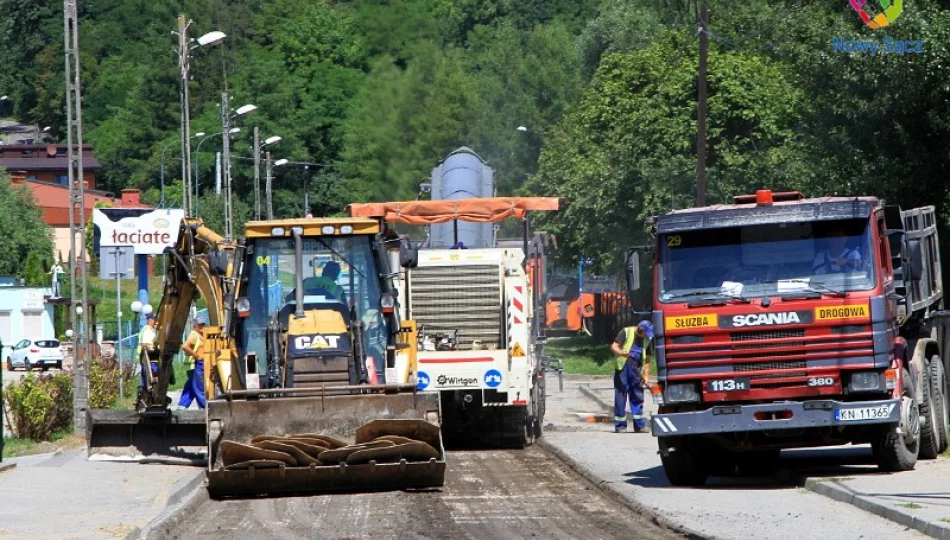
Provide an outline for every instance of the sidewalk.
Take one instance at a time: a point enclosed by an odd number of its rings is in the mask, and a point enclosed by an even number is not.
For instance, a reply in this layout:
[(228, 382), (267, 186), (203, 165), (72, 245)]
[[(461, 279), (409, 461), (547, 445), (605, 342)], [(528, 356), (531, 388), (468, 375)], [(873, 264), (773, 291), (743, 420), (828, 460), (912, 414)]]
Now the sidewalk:
[(203, 479), (204, 468), (193, 467), (86, 461), (86, 449), (3, 460), (3, 464), (16, 463), (14, 467), (0, 473), (0, 538), (92, 539), (133, 537), (170, 506), (179, 503), (182, 497), (198, 486)]
[[(780, 472), (772, 478), (711, 478), (705, 489), (690, 490), (671, 488), (667, 482), (656, 452), (656, 439), (648, 434), (611, 434), (611, 424), (585, 424), (602, 433), (586, 433), (582, 442), (572, 433), (546, 433), (545, 438), (549, 444), (562, 450), (606, 481), (626, 484), (621, 487), (649, 507), (663, 511), (678, 522), (692, 514), (689, 507), (698, 503), (704, 505), (705, 518), (697, 520), (697, 529), (704, 535), (741, 538), (753, 532), (734, 522), (750, 520), (764, 538), (796, 537), (796, 532), (773, 528), (788, 514), (812, 512), (818, 523), (809, 523), (809, 527), (819, 527), (824, 537), (853, 538), (857, 531), (868, 531), (869, 520), (879, 520), (893, 530), (887, 537), (905, 537), (914, 530), (936, 538), (950, 538), (950, 458), (918, 462), (915, 470), (896, 474), (879, 474), (867, 446), (783, 451)], [(610, 411), (613, 391), (611, 381), (607, 378), (595, 381), (565, 383), (565, 393), (571, 386), (589, 399), (591, 412)], [(608, 453), (622, 439), (627, 453), (635, 449), (635, 459), (619, 468), (602, 459), (592, 458), (584, 453)], [(822, 497), (790, 497), (798, 485), (809, 492), (851, 505), (840, 507), (838, 525), (822, 517), (834, 503), (822, 502)], [(671, 504), (658, 504), (658, 489), (680, 494)], [(712, 490), (717, 498), (711, 503), (701, 495)], [(652, 413), (657, 409), (648, 395), (646, 409)], [(750, 503), (748, 489), (754, 490), (755, 501)], [(875, 531), (873, 536), (885, 537), (885, 531)], [(557, 407), (557, 400), (549, 403), (549, 411)], [(837, 535), (832, 531), (847, 523)], [(717, 525), (706, 528), (704, 522)]]

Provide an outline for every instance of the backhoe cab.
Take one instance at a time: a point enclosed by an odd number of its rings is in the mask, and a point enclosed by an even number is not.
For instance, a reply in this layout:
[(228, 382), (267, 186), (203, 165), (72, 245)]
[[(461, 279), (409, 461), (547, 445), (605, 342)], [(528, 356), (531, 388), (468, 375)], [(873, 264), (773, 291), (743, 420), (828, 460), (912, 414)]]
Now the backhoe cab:
[[(226, 383), (223, 394), (208, 402), (209, 450), (209, 490), (216, 495), (241, 495), (271, 492), (427, 487), (443, 485), (445, 461), (439, 429), (440, 411), (437, 398), (415, 393), (416, 354), (414, 325), (398, 321), (389, 255), (379, 221), (368, 219), (307, 219), (248, 223), (246, 230), (232, 331), (235, 363), (216, 371)], [(290, 445), (304, 453), (289, 451), (294, 463), (272, 454), (280, 445)], [(348, 449), (376, 454), (339, 459)]]

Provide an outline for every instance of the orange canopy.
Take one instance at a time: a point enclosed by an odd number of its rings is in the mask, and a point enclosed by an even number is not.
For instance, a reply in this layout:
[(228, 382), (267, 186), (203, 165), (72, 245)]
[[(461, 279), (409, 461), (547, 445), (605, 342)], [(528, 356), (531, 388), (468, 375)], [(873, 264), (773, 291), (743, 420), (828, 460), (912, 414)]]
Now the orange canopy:
[(562, 205), (562, 199), (551, 197), (503, 197), (499, 198), (474, 198), (451, 200), (390, 202), (382, 203), (353, 203), (346, 208), (352, 217), (384, 218), (386, 222), (416, 225), (426, 225), (459, 220), (469, 222), (492, 223), (503, 221), (510, 218), (523, 219), (528, 211), (558, 211)]

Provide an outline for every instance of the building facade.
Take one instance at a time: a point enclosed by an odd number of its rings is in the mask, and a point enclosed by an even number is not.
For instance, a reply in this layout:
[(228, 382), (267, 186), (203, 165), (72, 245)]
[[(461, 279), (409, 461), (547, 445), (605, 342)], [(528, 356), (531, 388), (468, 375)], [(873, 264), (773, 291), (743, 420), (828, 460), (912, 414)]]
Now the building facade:
[(54, 327), (54, 306), (48, 302), (52, 291), (48, 288), (32, 287), (24, 287), (10, 284), (10, 280), (2, 280), (0, 284), (0, 339), (5, 346), (9, 346), (23, 339), (56, 339)]

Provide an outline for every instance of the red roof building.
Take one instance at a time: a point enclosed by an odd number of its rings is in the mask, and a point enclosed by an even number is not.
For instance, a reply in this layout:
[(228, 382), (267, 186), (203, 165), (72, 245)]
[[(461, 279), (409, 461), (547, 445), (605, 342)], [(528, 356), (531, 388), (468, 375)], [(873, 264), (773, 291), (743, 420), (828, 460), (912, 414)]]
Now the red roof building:
[[(69, 228), (69, 191), (68, 186), (38, 181), (27, 181), (21, 172), (16, 172), (12, 174), (13, 183), (22, 183), (30, 189), (38, 207), (42, 210), (46, 224), (52, 228), (54, 235), (55, 255), (58, 260), (67, 261), (70, 247)], [(120, 197), (115, 197), (113, 193), (89, 189), (84, 192), (85, 200), (85, 211), (87, 223), (92, 220), (92, 213), (97, 201), (107, 207), (120, 208), (152, 208), (140, 202), (140, 189), (123, 189)]]
[[(0, 165), (12, 174), (20, 173), (29, 181), (43, 182), (64, 186), (68, 186), (68, 146), (53, 144), (9, 144), (0, 146)], [(102, 165), (97, 161), (93, 154), (92, 145), (83, 145), (83, 174), (87, 189), (96, 189), (96, 176)]]

